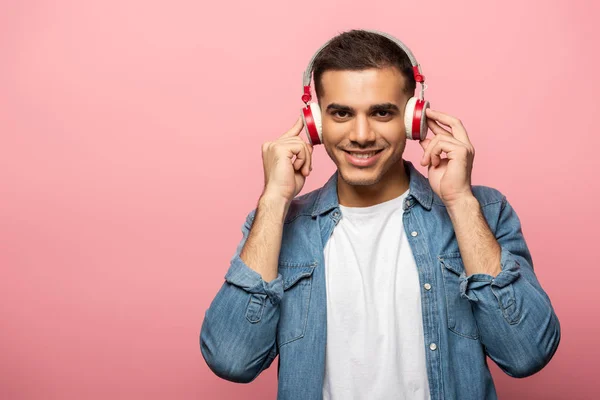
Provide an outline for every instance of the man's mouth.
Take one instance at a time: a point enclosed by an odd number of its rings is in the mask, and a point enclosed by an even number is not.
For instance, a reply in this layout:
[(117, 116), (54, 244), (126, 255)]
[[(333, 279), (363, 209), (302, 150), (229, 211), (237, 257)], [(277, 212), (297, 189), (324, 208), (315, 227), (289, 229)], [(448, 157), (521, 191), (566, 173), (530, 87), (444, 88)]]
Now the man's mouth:
[(351, 155), (356, 158), (363, 159), (367, 159), (382, 151), (384, 149), (380, 149), (378, 150), (374, 150), (366, 152), (364, 151), (359, 151), (361, 152), (355, 151), (349, 151), (343, 150), (347, 153)]
[(384, 149), (377, 149), (379, 150), (363, 151), (349, 151), (343, 150), (346, 154), (346, 160), (351, 164), (357, 167), (366, 167), (374, 165), (377, 160), (379, 155)]

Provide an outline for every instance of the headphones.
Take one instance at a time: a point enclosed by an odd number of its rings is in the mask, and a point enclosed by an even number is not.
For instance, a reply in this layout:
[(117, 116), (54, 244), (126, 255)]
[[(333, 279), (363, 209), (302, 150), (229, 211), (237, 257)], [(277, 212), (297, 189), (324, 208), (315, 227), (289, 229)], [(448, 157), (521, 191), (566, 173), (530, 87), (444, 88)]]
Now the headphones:
[[(430, 107), (429, 102), (424, 100), (424, 84), (425, 78), (420, 71), (420, 67), (412, 53), (401, 41), (383, 32), (372, 30), (363, 30), (380, 35), (389, 39), (398, 45), (408, 56), (413, 67), (414, 78), (421, 86), (419, 97), (410, 97), (405, 108), (404, 119), (405, 130), (407, 139), (416, 140), (424, 140), (427, 134), (427, 128), (425, 109)], [(322, 144), (322, 121), (320, 109), (318, 103), (310, 102), (312, 98), (310, 85), (314, 61), (317, 56), (333, 39), (332, 38), (318, 49), (311, 59), (306, 70), (304, 71), (303, 80), (304, 92), (302, 96), (302, 100), (305, 104), (302, 112), (307, 138), (312, 145)]]

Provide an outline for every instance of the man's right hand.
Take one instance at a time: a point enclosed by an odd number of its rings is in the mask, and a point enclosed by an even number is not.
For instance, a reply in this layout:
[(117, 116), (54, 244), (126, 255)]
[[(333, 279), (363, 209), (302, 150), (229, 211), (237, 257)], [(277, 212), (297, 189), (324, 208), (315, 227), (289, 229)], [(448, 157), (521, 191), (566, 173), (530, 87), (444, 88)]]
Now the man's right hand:
[(304, 125), (302, 117), (299, 117), (293, 127), (274, 141), (262, 143), (262, 152), (265, 186), (263, 192), (263, 196), (268, 196), (281, 197), (288, 205), (293, 199), (302, 189), (304, 185), (306, 177), (309, 175), (312, 168), (312, 156), (313, 146), (301, 139), (300, 134)]

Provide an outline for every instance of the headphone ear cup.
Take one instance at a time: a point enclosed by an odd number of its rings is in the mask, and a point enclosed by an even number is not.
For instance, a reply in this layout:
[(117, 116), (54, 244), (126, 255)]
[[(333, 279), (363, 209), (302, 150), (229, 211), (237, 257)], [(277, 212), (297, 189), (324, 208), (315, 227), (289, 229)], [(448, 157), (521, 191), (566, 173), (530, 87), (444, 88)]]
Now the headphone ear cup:
[(414, 115), (415, 106), (418, 99), (415, 97), (411, 97), (408, 101), (405, 108), (404, 119), (406, 138), (410, 140), (414, 140), (414, 138), (412, 130)]
[(424, 101), (424, 105), (422, 109), (421, 128), (420, 136), (420, 140), (424, 140), (426, 138), (428, 130), (427, 119), (426, 112), (425, 114), (426, 109), (430, 108), (430, 104), (429, 101)]
[(320, 109), (318, 103), (309, 102), (307, 106), (302, 109), (302, 115), (304, 122), (306, 134), (308, 140), (311, 145), (315, 145), (322, 144), (322, 121)]
[(421, 100), (416, 97), (411, 97), (407, 103), (404, 116), (405, 130), (407, 139), (412, 140), (424, 140), (426, 137), (428, 128), (427, 123), (427, 119), (425, 114), (425, 110), (430, 107), (430, 103), (425, 100)]
[(310, 103), (310, 104), (316, 129), (319, 139), (319, 144), (322, 144), (323, 140), (322, 139), (322, 120), (321, 111), (319, 106), (318, 103)]

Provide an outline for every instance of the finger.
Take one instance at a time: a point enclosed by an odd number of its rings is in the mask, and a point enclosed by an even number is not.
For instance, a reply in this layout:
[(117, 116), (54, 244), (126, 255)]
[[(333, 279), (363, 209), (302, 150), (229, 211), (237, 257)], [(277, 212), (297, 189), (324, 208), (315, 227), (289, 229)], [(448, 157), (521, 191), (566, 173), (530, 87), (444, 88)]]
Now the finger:
[(306, 159), (305, 162), (302, 167), (302, 172), (305, 177), (309, 175), (312, 168), (312, 153), (309, 148), (309, 144), (306, 142), (302, 141), (305, 149), (305, 155)]
[(426, 108), (426, 115), (428, 119), (432, 119), (450, 127), (458, 126), (462, 122), (458, 118), (454, 117), (442, 112), (434, 110), (430, 108)]
[(309, 147), (310, 145), (298, 137), (292, 137), (280, 141), (280, 147), (288, 149), (288, 157), (292, 160), (294, 156), (296, 157), (292, 164), (295, 170), (301, 172), (305, 176), (309, 175), (312, 163), (312, 155)]
[(427, 124), (430, 130), (436, 135), (441, 135), (452, 136), (452, 133), (440, 125), (435, 121), (431, 119), (427, 119)]
[(435, 144), (431, 146), (430, 153), (430, 162), (431, 166), (436, 167), (441, 161), (441, 152), (438, 152), (440, 140), (438, 140)]
[(471, 145), (468, 135), (462, 121), (457, 118), (441, 112), (433, 110), (429, 107), (426, 111), (426, 116), (434, 120), (451, 128), (451, 134), (463, 143)]
[(292, 136), (294, 137), (289, 137), (281, 139), (278, 139), (278, 142), (283, 143), (300, 143), (306, 146), (307, 151), (309, 156), (309, 170), (313, 169), (312, 168), (312, 154), (314, 149), (313, 145), (305, 141), (301, 138), (298, 136)]
[(298, 136), (300, 132), (301, 132), (304, 125), (304, 122), (302, 116), (300, 116), (293, 126), (286, 132), (279, 137), (281, 138), (285, 138), (289, 137)]
[(443, 141), (438, 141), (435, 146), (433, 146), (431, 153), (431, 164), (433, 167), (437, 167), (441, 162), (442, 158), (441, 156), (443, 151), (441, 148), (446, 147), (439, 143), (443, 143)]
[(301, 157), (297, 157), (295, 161), (293, 162), (293, 166), (295, 171), (300, 171), (304, 176), (304, 174), (302, 171), (302, 167), (304, 164), (305, 159)]
[(443, 139), (450, 138), (450, 136), (444, 135), (437, 135), (432, 139), (425, 139), (430, 141), (428, 142), (421, 160), (421, 165), (425, 166), (433, 162), (432, 155), (432, 151), (435, 146), (437, 142)]
[(435, 134), (434, 138), (430, 140), (444, 140), (452, 142), (458, 145), (464, 145), (466, 144), (462, 142), (453, 136), (446, 130), (435, 122), (432, 122), (428, 121), (428, 123), (433, 124), (436, 126), (431, 126), (432, 130), (438, 130)]
[(304, 142), (300, 139), (288, 138), (287, 140), (283, 140), (279, 139), (274, 143), (274, 152), (276, 153), (278, 158), (286, 157), (291, 160), (295, 157), (302, 156), (303, 159), (307, 158), (301, 154), (305, 149)]
[(421, 165), (425, 166), (431, 163), (432, 164), (435, 162), (439, 161), (437, 155), (432, 154), (433, 150), (436, 146), (439, 141), (449, 141), (454, 143), (457, 145), (463, 145), (462, 143), (455, 139), (451, 136), (445, 135), (437, 135), (432, 139), (428, 139), (424, 140), (424, 142), (428, 140), (430, 141), (426, 145), (424, 153), (421, 160)]
[(461, 144), (457, 144), (449, 141), (441, 140), (433, 146), (431, 153), (432, 160), (430, 164), (435, 167), (439, 165), (441, 161), (441, 157), (442, 152), (445, 152), (449, 160), (456, 160), (462, 158), (467, 159), (468, 152), (465, 146)]
[[(437, 142), (441, 140), (453, 143), (458, 146), (462, 146), (474, 152), (474, 150), (470, 144), (466, 144), (462, 142), (448, 133), (445, 129), (433, 121), (428, 120), (428, 124), (433, 124), (434, 126), (430, 125), (430, 128), (437, 130), (437, 132), (433, 131), (436, 135), (430, 140), (435, 143), (428, 143), (424, 153), (421, 161), (421, 165), (425, 166), (432, 162), (431, 156), (431, 152)], [(441, 130), (445, 132), (439, 131)], [(436, 158), (435, 156), (432, 158)]]
[(421, 159), (421, 165), (425, 166), (429, 164), (431, 160), (430, 159), (431, 150), (435, 144), (439, 139), (437, 139), (441, 136), (436, 136), (432, 139), (426, 139), (421, 142), (421, 146), (424, 148), (424, 152)]

